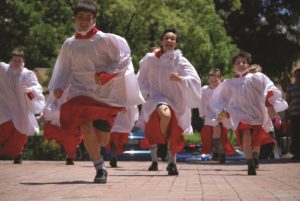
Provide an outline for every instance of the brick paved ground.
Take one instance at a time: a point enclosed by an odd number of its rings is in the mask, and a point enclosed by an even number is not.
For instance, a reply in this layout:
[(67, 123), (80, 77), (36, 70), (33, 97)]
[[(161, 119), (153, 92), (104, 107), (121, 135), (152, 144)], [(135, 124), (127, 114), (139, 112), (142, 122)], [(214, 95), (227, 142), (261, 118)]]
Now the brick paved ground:
[(255, 200), (270, 201), (276, 200), (293, 201), (300, 201), (300, 163), (293, 162), (289, 160), (282, 161), (265, 161), (260, 166), (257, 176), (246, 176), (246, 164), (239, 162), (232, 162), (228, 164), (222, 165), (209, 162), (198, 164), (179, 163), (178, 166), (180, 172), (180, 176), (167, 176), (166, 168), (167, 164), (163, 162), (159, 162), (159, 171), (155, 172), (150, 172), (146, 170), (151, 162), (137, 162), (119, 161), (119, 168), (108, 168), (109, 175), (107, 184), (96, 184), (92, 183), (95, 173), (91, 162), (76, 162), (74, 166), (66, 166), (63, 161), (23, 161), (23, 165), (15, 165), (10, 161), (0, 161), (0, 201), (20, 201), (24, 200), (43, 201), (73, 200), (78, 201), (95, 201), (101, 200), (106, 201), (137, 200), (160, 201), (167, 200), (174, 201), (227, 200), (247, 200), (251, 201)]

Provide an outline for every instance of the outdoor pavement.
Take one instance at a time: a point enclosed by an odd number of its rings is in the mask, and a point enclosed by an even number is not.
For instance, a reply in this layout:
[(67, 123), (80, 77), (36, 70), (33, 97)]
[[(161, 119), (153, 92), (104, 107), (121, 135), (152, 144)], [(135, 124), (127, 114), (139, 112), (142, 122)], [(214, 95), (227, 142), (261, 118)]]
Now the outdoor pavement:
[(195, 164), (182, 163), (178, 163), (179, 176), (168, 176), (166, 170), (167, 162), (159, 162), (159, 171), (155, 172), (146, 171), (150, 163), (149, 161), (138, 162), (134, 161), (118, 161), (118, 168), (110, 168), (107, 161), (106, 163), (109, 175), (107, 184), (95, 184), (92, 182), (95, 175), (95, 171), (91, 162), (83, 161), (76, 161), (74, 166), (66, 166), (64, 161), (25, 161), (20, 165), (13, 164), (12, 161), (0, 161), (0, 200), (3, 201), (57, 201), (61, 200), (76, 201), (94, 201), (98, 200), (109, 201), (128, 201), (135, 200), (162, 201), (166, 200), (173, 201), (198, 201), (205, 200), (210, 201), (221, 200), (232, 201), (230, 200), (269, 201), (281, 200), (288, 201), (300, 201), (300, 163), (287, 159), (262, 161), (260, 165), (257, 176), (249, 176), (247, 175), (245, 162), (232, 162), (222, 165), (215, 162), (203, 162)]

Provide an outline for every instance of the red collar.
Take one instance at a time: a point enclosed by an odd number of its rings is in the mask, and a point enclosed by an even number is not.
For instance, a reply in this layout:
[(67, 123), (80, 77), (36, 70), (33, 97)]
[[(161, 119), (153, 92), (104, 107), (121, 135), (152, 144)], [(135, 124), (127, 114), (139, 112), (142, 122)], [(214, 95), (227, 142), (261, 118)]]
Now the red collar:
[(160, 58), (161, 57), (163, 53), (162, 54), (161, 50), (154, 50), (154, 55), (158, 58)]
[(240, 76), (240, 75), (237, 74), (233, 77), (238, 78), (243, 77), (247, 75), (249, 72), (248, 70), (247, 72), (246, 72)]
[(89, 32), (88, 31), (86, 35), (83, 35), (79, 33), (78, 32), (75, 36), (76, 39), (88, 39), (95, 35), (99, 30), (98, 29), (94, 27), (95, 28), (92, 28)]

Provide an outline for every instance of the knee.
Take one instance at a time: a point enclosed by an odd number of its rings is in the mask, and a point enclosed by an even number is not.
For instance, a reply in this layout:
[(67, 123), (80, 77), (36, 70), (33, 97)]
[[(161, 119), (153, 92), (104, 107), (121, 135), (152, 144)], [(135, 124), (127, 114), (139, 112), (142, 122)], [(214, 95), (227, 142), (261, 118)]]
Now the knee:
[(168, 105), (160, 105), (157, 109), (158, 113), (160, 118), (164, 120), (170, 120), (171, 118), (171, 111)]
[(92, 133), (92, 131), (93, 127), (91, 122), (86, 122), (88, 123), (85, 123), (81, 125), (80, 126), (80, 130), (83, 135), (88, 135)]

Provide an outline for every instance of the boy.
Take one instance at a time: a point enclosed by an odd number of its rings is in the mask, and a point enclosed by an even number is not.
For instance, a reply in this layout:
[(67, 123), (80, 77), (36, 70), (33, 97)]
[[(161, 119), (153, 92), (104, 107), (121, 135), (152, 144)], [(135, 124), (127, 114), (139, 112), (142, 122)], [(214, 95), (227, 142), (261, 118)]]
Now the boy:
[(140, 66), (138, 78), (142, 93), (146, 101), (142, 106), (142, 118), (145, 124), (145, 133), (150, 145), (152, 163), (148, 170), (157, 171), (157, 144), (163, 144), (168, 143), (168, 165), (167, 167), (168, 175), (179, 175), (176, 164), (176, 153), (182, 149), (184, 145), (183, 133), (192, 133), (191, 120), (191, 108), (196, 107), (200, 100), (200, 95), (201, 81), (195, 69), (186, 58), (182, 55), (180, 50), (175, 50), (179, 37), (177, 30), (173, 29), (166, 29), (161, 36), (161, 48), (147, 54), (140, 62)]
[(226, 154), (232, 154), (236, 152), (230, 143), (228, 137), (228, 129), (232, 127), (231, 119), (225, 118), (221, 121), (217, 120), (214, 110), (210, 105), (211, 99), (212, 94), (215, 88), (221, 84), (221, 72), (218, 68), (214, 68), (209, 71), (208, 79), (209, 85), (206, 85), (201, 88), (201, 98), (199, 111), (200, 117), (205, 120), (204, 125), (200, 132), (201, 136), (202, 144), (201, 154), (207, 154), (213, 152), (213, 161), (218, 159), (220, 163), (226, 163)]
[(268, 118), (266, 110), (279, 112), (280, 110), (285, 109), (279, 107), (282, 102), (281, 96), (281, 92), (266, 75), (259, 72), (253, 74), (248, 72), (251, 61), (251, 54), (243, 51), (235, 55), (232, 59), (233, 66), (236, 76), (226, 80), (216, 88), (211, 98), (213, 107), (220, 118), (225, 110), (229, 113), (232, 119), (238, 143), (240, 144), (244, 151), (248, 166), (248, 175), (256, 175), (255, 164), (253, 158), (257, 158), (259, 156), (253, 156), (253, 150), (259, 150), (261, 141), (262, 132), (265, 132), (262, 127)]
[(69, 87), (67, 101), (61, 106), (60, 119), (62, 128), (79, 130), (84, 138), (84, 144), (87, 150), (96, 170), (95, 183), (107, 183), (107, 171), (104, 164), (103, 158), (100, 154), (100, 146), (106, 145), (110, 137), (110, 133), (116, 117), (120, 111), (127, 107), (143, 103), (143, 99), (140, 93), (138, 84), (131, 60), (131, 51), (125, 39), (113, 34), (104, 33), (95, 28), (97, 8), (94, 2), (87, 0), (78, 1), (78, 3), (74, 10), (76, 35), (69, 38), (64, 42), (57, 59), (49, 86), (49, 90), (53, 92), (54, 96), (58, 99), (61, 97), (65, 89)]
[(39, 114), (42, 110), (45, 104), (42, 87), (39, 83), (33, 71), (31, 71), (24, 67), (25, 61), (25, 56), (23, 50), (19, 48), (16, 48), (12, 51), (9, 65), (5, 63), (0, 63), (0, 145), (0, 157), (6, 157), (13, 158), (16, 165), (22, 163), (21, 156), (22, 151), (27, 141), (27, 135), (39, 132), (39, 128), (38, 123), (35, 117), (35, 114)]

